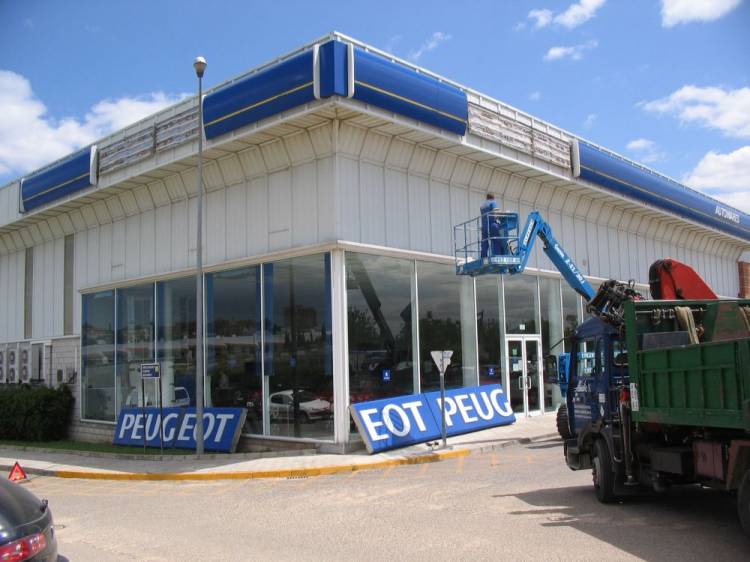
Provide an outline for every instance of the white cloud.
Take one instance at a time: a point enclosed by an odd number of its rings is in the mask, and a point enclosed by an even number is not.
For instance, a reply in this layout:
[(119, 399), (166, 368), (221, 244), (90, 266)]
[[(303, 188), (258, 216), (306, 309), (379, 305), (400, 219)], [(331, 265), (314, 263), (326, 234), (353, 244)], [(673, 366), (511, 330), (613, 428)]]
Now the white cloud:
[(383, 50), (389, 53), (392, 53), (396, 46), (402, 39), (402, 35), (398, 34), (389, 38)]
[(579, 0), (579, 2), (570, 5), (565, 11), (554, 18), (554, 22), (570, 29), (574, 28), (584, 23), (595, 16), (597, 11), (604, 5), (606, 0)]
[(593, 49), (598, 46), (598, 42), (595, 40), (591, 40), (582, 44), (571, 46), (559, 46), (551, 47), (544, 56), (544, 60), (549, 61), (562, 60), (560, 59), (569, 58), (573, 60), (578, 60), (582, 59), (585, 51)]
[(644, 163), (653, 163), (664, 159), (665, 155), (654, 141), (644, 138), (640, 138), (631, 141), (626, 145), (626, 149), (633, 154), (634, 154), (635, 158)]
[(416, 62), (426, 53), (436, 49), (441, 44), (451, 39), (451, 35), (443, 32), (437, 31), (432, 34), (430, 38), (426, 41), (416, 50), (410, 52), (409, 57), (412, 60)]
[(641, 102), (641, 106), (648, 111), (659, 113), (676, 115), (684, 123), (694, 123), (708, 128), (717, 129), (730, 136), (742, 138), (750, 138), (750, 87), (741, 88), (733, 90), (726, 90), (720, 87), (699, 87), (692, 85), (686, 85), (665, 98), (649, 102)]
[(533, 101), (537, 101), (541, 99), (541, 92), (537, 91), (534, 91), (529, 94), (529, 100)]
[[(553, 23), (567, 28), (572, 29), (581, 25), (595, 16), (597, 11), (605, 4), (606, 0), (581, 0), (572, 4), (564, 11), (556, 15), (552, 10), (546, 9), (534, 9), (528, 12), (527, 18), (533, 21), (534, 28), (538, 29), (546, 27)], [(521, 29), (526, 26), (518, 24), (515, 29)]]
[(724, 16), (736, 8), (741, 2), (741, 0), (662, 0), (662, 6), (661, 11), (663, 27), (672, 27), (676, 25), (685, 23), (714, 21)]
[(708, 152), (693, 170), (683, 178), (683, 182), (745, 212), (750, 213), (750, 146), (744, 146), (732, 152), (724, 154), (713, 151)]
[(94, 105), (83, 119), (68, 117), (58, 120), (48, 115), (46, 105), (34, 95), (30, 82), (23, 76), (13, 72), (0, 70), (0, 105), (3, 109), (3, 118), (0, 122), (0, 175), (25, 173), (63, 156), (115, 130), (122, 128), (182, 99), (188, 94), (174, 95), (156, 92), (135, 98), (124, 97), (113, 100), (103, 100)]
[(598, 118), (598, 115), (594, 113), (590, 113), (592, 114), (588, 114), (583, 123), (583, 127), (588, 130), (592, 128)]
[(534, 27), (538, 29), (545, 27), (550, 24), (553, 18), (553, 12), (548, 9), (534, 9), (529, 12), (527, 18), (534, 21)]

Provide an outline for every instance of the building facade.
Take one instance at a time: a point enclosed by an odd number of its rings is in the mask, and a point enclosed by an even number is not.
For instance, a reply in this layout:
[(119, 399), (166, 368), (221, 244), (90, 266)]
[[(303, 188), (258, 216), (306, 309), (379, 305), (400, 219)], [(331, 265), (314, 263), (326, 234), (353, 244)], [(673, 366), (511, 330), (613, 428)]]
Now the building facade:
[(341, 450), (354, 440), (347, 406), (352, 402), (435, 389), (439, 379), (429, 351), (448, 348), (455, 352), (446, 380), (449, 387), (500, 382), (519, 416), (553, 412), (561, 400), (554, 373), (545, 373), (542, 357), (565, 349), (564, 336), (586, 317), (583, 300), (569, 288), (540, 249), (534, 253), (525, 274), (510, 276), (456, 276), (452, 227), (477, 215), (487, 192), (494, 193), (501, 208), (525, 215), (538, 209), (592, 285), (610, 278), (635, 281), (646, 294), (649, 264), (668, 255), (690, 264), (722, 295), (735, 298), (740, 291), (740, 255), (750, 247), (750, 217), (534, 117), (335, 32), (209, 91), (203, 100), (204, 120), (198, 124), (197, 99), (188, 99), (0, 189), (0, 383), (70, 384), (77, 396), (73, 437), (109, 441), (120, 408), (157, 401), (153, 381), (141, 394), (139, 365), (156, 359), (162, 366), (161, 389), (166, 405), (195, 405), (196, 312), (197, 134), (204, 134), (205, 400), (207, 405), (248, 407), (245, 434), (253, 439), (311, 441), (328, 450)]

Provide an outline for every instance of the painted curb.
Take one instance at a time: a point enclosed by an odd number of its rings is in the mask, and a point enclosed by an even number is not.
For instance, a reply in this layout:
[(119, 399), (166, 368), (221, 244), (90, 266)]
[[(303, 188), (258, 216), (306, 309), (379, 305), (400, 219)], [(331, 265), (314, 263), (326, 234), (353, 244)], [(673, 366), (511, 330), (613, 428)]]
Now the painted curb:
[[(432, 452), (405, 457), (365, 463), (353, 463), (327, 466), (248, 471), (222, 472), (209, 472), (161, 473), (61, 470), (28, 467), (23, 469), (30, 475), (58, 477), (56, 478), (122, 481), (202, 481), (268, 479), (275, 478), (303, 478), (344, 473), (391, 468), (399, 466), (416, 465), (437, 462), (444, 460), (469, 456), (474, 452), (480, 454), (521, 444), (526, 444), (555, 437), (558, 433), (551, 433), (528, 438), (519, 438), (489, 446), (456, 448), (451, 450)], [(12, 465), (0, 465), (0, 470), (10, 470)]]

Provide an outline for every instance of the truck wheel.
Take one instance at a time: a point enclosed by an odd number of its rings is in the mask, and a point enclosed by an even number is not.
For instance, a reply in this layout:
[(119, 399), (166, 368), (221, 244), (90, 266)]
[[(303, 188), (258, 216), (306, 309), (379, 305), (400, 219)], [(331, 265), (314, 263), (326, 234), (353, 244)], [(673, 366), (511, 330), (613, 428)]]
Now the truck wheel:
[(558, 432), (562, 438), (567, 440), (572, 438), (568, 423), (568, 416), (567, 405), (564, 403), (559, 406), (557, 413), (556, 422)]
[(737, 504), (738, 514), (741, 526), (746, 535), (750, 535), (750, 470), (747, 470), (745, 473), (740, 485), (737, 498)]
[(613, 461), (609, 449), (605, 440), (600, 438), (596, 440), (593, 450), (594, 456), (592, 460), (592, 475), (595, 492), (598, 500), (602, 503), (611, 503), (615, 501), (616, 497), (614, 493), (614, 478)]

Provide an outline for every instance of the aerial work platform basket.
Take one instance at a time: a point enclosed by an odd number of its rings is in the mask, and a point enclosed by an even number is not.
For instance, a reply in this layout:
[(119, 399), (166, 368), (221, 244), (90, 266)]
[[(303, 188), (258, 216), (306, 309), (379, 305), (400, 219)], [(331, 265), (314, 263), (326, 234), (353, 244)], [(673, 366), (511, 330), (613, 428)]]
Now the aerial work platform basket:
[(520, 253), (519, 238), (519, 213), (496, 211), (492, 211), (454, 226), (454, 254), (457, 274), (475, 276), (486, 274), (519, 273), (522, 269), (523, 257)]

